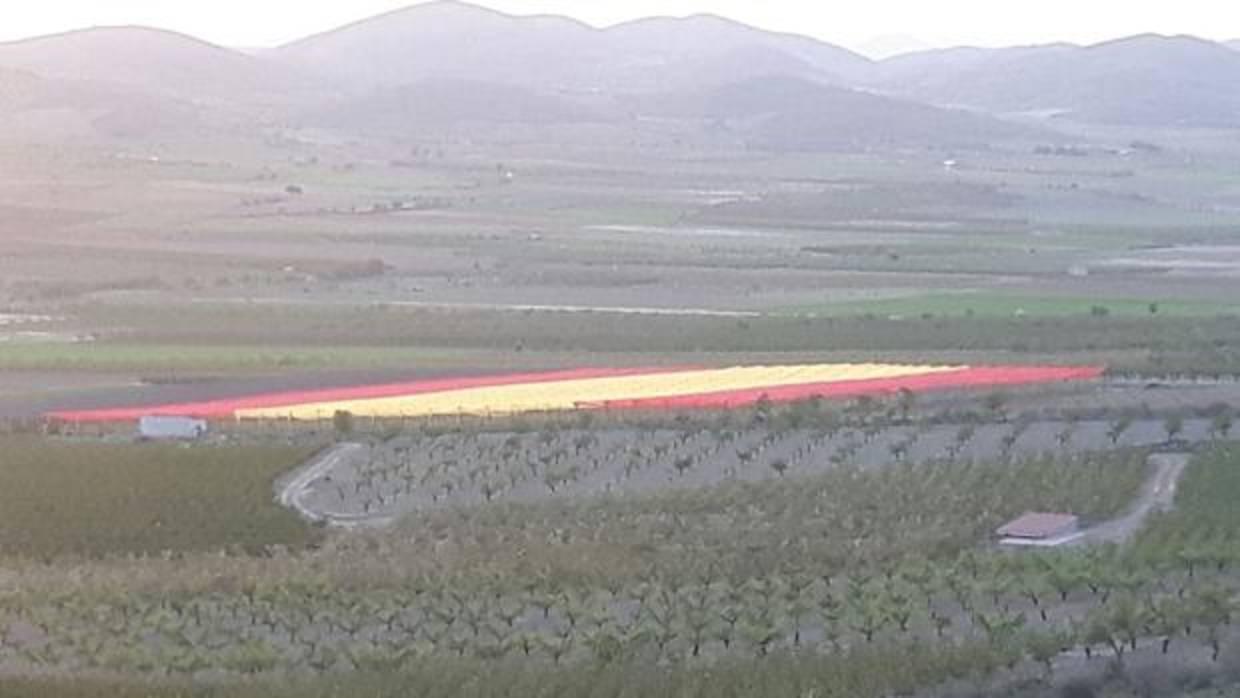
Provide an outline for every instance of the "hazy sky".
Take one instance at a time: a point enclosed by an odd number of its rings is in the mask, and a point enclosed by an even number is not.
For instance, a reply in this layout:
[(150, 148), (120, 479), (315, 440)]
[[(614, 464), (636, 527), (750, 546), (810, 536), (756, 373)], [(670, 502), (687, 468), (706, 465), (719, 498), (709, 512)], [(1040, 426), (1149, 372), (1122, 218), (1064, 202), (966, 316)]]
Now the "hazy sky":
[[(1216, 39), (1240, 38), (1240, 0), (942, 0), (481, 0), (482, 4), (516, 14), (541, 13), (567, 14), (600, 26), (652, 14), (679, 15), (711, 11), (769, 29), (795, 31), (851, 47), (861, 47), (873, 38), (886, 35), (910, 35), (934, 45), (1000, 45), (1054, 41), (1092, 42), (1141, 32), (1188, 33)], [(31, 0), (0, 0), (0, 39), (11, 39), (98, 24), (148, 24), (181, 31), (218, 43), (236, 46), (270, 46), (373, 14), (413, 4), (413, 0)]]

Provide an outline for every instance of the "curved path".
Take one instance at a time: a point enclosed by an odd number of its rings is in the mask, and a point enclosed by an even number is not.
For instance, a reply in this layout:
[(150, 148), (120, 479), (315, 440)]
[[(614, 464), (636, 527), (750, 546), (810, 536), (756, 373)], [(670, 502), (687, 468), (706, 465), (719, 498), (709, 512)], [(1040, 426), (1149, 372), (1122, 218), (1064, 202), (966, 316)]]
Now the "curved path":
[(311, 509), (303, 501), (315, 483), (332, 471), (340, 462), (361, 452), (366, 446), (355, 443), (346, 443), (332, 447), (304, 466), (293, 473), (289, 479), (280, 486), (276, 499), (280, 504), (297, 512), (304, 518), (312, 522), (340, 528), (382, 527), (394, 523), (394, 517), (335, 513)]
[(1155, 453), (1148, 458), (1154, 472), (1144, 485), (1136, 500), (1124, 515), (1089, 528), (1073, 543), (1090, 545), (1110, 543), (1122, 544), (1131, 539), (1139, 530), (1149, 516), (1154, 513), (1168, 510), (1173, 506), (1178, 483), (1191, 459), (1191, 455), (1184, 453)]
[[(1188, 453), (1155, 453), (1148, 458), (1153, 472), (1144, 484), (1137, 498), (1123, 516), (1089, 527), (1067, 545), (1093, 545), (1110, 543), (1123, 544), (1133, 537), (1152, 513), (1169, 510), (1173, 506), (1178, 483), (1192, 458)], [(276, 484), (278, 489), (276, 499), (281, 505), (294, 510), (311, 522), (347, 529), (384, 527), (394, 523), (397, 517), (392, 515), (353, 514), (316, 510), (309, 507), (304, 500), (316, 484), (343, 461), (358, 455), (367, 447), (357, 442), (335, 445)]]

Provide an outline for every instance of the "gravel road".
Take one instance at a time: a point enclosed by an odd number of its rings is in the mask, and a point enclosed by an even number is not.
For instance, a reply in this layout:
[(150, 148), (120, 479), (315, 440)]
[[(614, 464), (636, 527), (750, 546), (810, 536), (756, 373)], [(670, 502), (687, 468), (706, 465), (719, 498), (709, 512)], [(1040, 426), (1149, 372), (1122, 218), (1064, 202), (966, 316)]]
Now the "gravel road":
[(303, 500), (317, 481), (326, 477), (340, 462), (353, 456), (366, 448), (363, 444), (349, 443), (335, 446), (293, 473), (287, 480), (278, 484), (278, 494), (276, 498), (281, 505), (296, 511), (304, 518), (310, 521), (340, 528), (383, 527), (393, 523), (393, 517), (364, 515), (345, 514), (314, 510), (305, 505)]
[(1139, 530), (1149, 516), (1156, 512), (1169, 510), (1173, 506), (1178, 483), (1191, 459), (1190, 454), (1178, 453), (1157, 453), (1150, 456), (1149, 460), (1154, 472), (1129, 510), (1122, 516), (1090, 528), (1074, 543), (1089, 545), (1111, 543), (1122, 544), (1131, 539)]
[[(392, 512), (378, 512), (366, 513), (330, 511), (307, 504), (316, 487), (328, 486), (334, 470), (351, 459), (361, 457), (366, 445), (348, 442), (333, 447), (276, 483), (277, 500), (281, 505), (296, 511), (307, 520), (345, 529), (383, 527), (394, 523), (400, 514)], [(1123, 544), (1133, 537), (1152, 513), (1169, 509), (1173, 506), (1177, 485), (1191, 458), (1188, 453), (1156, 453), (1148, 458), (1153, 471), (1136, 499), (1124, 515), (1089, 528), (1069, 545)]]

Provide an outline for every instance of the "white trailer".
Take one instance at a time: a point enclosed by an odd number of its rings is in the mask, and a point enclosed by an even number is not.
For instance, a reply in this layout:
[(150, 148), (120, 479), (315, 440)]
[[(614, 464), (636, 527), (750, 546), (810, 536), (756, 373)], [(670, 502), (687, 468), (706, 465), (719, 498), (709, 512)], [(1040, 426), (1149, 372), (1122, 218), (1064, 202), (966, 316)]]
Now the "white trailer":
[(140, 418), (138, 427), (139, 437), (144, 440), (197, 440), (207, 433), (208, 425), (205, 420), (187, 417), (155, 416), (148, 416)]

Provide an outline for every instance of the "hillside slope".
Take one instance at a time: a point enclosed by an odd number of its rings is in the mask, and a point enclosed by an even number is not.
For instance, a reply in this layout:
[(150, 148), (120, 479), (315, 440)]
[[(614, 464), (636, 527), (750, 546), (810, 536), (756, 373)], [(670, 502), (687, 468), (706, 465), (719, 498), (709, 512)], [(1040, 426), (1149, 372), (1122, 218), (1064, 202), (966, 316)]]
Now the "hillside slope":
[(994, 50), (965, 49), (925, 52), (886, 61), (878, 70), (877, 83), (884, 89), (914, 98), (941, 104), (953, 104), (1006, 112), (1049, 112), (1081, 120), (1130, 125), (1163, 126), (1240, 126), (1240, 54), (1216, 43), (1185, 36), (1143, 35), (1086, 47), (1058, 45)]
[(650, 18), (601, 30), (561, 16), (513, 16), (460, 2), (442, 0), (395, 11), (288, 44), (270, 55), (292, 66), (336, 76), (359, 87), (403, 85), (434, 80), (463, 80), (520, 85), (541, 90), (630, 91), (688, 86), (700, 80), (716, 80), (731, 67), (752, 73), (751, 60), (768, 72), (777, 65), (798, 75), (843, 80), (867, 71), (872, 63), (856, 54), (811, 38), (768, 32), (718, 17), (702, 15), (681, 19)]
[(432, 2), (369, 18), (332, 31), (302, 39), (272, 51), (271, 56), (287, 64), (350, 81), (357, 88), (404, 85), (433, 80), (468, 80), (522, 84), (558, 85), (582, 70), (582, 64), (596, 61), (602, 50), (593, 46), (596, 31), (585, 24), (559, 17), (513, 17), (483, 8), (456, 2)]
[(44, 78), (25, 71), (0, 68), (0, 139), (15, 141), (97, 143), (112, 139), (139, 139), (173, 135), (192, 137), (200, 136), (213, 126), (207, 121), (214, 115), (209, 111), (180, 100), (118, 85)]
[(846, 88), (841, 88), (790, 77), (770, 76), (745, 80), (694, 93), (665, 96), (647, 101), (643, 107), (650, 112), (669, 117), (698, 119), (728, 129), (752, 147), (776, 150), (851, 150), (885, 146), (906, 147), (933, 147), (980, 146), (999, 140), (1041, 137), (1042, 132), (976, 113), (935, 107)]
[(277, 63), (210, 44), (182, 34), (143, 27), (102, 27), (0, 44), (0, 67), (27, 71), (46, 78), (120, 86), (197, 101), (224, 103), (277, 103), (311, 95), (328, 87), (316, 79)]
[(603, 120), (602, 116), (570, 100), (510, 85), (462, 80), (435, 80), (402, 86), (379, 89), (367, 95), (344, 99), (303, 115), (300, 119), (308, 124), (351, 131), (390, 134), (408, 133), (421, 126), (470, 125), (512, 123), (546, 125)]

